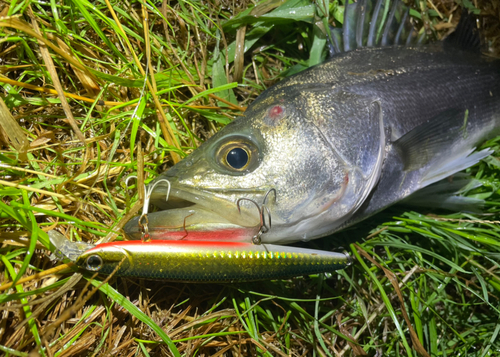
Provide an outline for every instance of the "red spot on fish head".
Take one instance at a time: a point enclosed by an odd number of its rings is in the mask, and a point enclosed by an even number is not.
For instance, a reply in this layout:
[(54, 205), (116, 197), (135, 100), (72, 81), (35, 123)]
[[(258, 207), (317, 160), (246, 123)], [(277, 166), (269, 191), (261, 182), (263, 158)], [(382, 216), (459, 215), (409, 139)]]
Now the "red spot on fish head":
[(284, 109), (283, 107), (279, 105), (274, 105), (276, 106), (271, 107), (268, 114), (271, 119), (275, 119), (281, 117), (284, 111)]
[(279, 121), (279, 120), (283, 118), (285, 114), (285, 110), (284, 106), (280, 105), (274, 105), (268, 109), (266, 121), (271, 125), (276, 125)]

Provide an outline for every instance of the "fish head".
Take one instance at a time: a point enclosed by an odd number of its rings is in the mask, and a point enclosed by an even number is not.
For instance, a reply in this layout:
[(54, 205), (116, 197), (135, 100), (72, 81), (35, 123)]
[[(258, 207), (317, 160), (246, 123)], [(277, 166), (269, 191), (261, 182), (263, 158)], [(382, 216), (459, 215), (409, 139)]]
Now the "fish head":
[[(361, 171), (334, 148), (335, 138), (329, 137), (331, 131), (328, 127), (333, 119), (324, 117), (332, 114), (319, 110), (309, 94), (291, 87), (262, 94), (247, 110), (244, 117), (237, 119), (211, 138), (186, 158), (159, 176), (152, 184), (156, 184), (150, 199), (161, 211), (149, 214), (149, 234), (152, 239), (184, 239), (249, 241), (259, 230), (264, 222), (269, 231), (261, 237), (263, 242), (288, 242), (307, 239), (325, 234), (333, 225), (342, 223), (359, 203), (360, 193), (366, 189), (366, 178)], [(140, 239), (140, 231), (134, 219), (124, 229), (134, 239)]]

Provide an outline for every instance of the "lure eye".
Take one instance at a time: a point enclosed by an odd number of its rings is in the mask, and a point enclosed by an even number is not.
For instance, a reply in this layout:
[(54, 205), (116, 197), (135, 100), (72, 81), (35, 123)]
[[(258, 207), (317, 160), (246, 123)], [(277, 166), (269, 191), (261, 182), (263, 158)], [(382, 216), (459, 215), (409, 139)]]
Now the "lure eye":
[(240, 147), (235, 147), (230, 150), (227, 154), (226, 159), (227, 164), (231, 167), (238, 170), (242, 169), (246, 167), (249, 161), (249, 156), (248, 152), (244, 149)]
[(102, 258), (98, 255), (90, 255), (86, 260), (86, 269), (93, 271), (98, 271), (102, 268), (103, 264), (103, 262)]

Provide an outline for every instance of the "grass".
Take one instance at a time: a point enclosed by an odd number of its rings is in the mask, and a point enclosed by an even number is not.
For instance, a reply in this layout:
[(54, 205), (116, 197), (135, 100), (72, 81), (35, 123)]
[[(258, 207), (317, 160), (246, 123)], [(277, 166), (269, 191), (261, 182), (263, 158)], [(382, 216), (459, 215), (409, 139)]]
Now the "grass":
[[(495, 154), (468, 171), (484, 185), (465, 194), (486, 200), (486, 210), (480, 215), (393, 207), (336, 236), (307, 243), (312, 248), (330, 249), (343, 245), (354, 256), (355, 264), (341, 272), (286, 280), (224, 285), (188, 284), (83, 276), (52, 260), (47, 232), (55, 228), (69, 239), (91, 242), (121, 238), (120, 228), (140, 209), (140, 192), (123, 184), (128, 175), (138, 175), (139, 188), (191, 151), (242, 112), (257, 95), (281, 78), (324, 60), (325, 37), (316, 23), (341, 25), (343, 4), (336, 1), (312, 3), (306, 0), (272, 1), (258, 3), (221, 1), (121, 2), (75, 0), (66, 2), (13, 1), (1, 4), (0, 81), (3, 91), (0, 197), (0, 351), (7, 356), (149, 356), (180, 355), (353, 356), (500, 356), (500, 218), (499, 173), (500, 137), (485, 144), (495, 149)], [(418, 1), (414, 16), (423, 18), (434, 35), (441, 39), (456, 23), (456, 14), (462, 10), (451, 1)], [(493, 56), (500, 54), (498, 4), (494, 0), (463, 1), (464, 6), (478, 13)], [(12, 288), (5, 288), (9, 282), (19, 283)]]

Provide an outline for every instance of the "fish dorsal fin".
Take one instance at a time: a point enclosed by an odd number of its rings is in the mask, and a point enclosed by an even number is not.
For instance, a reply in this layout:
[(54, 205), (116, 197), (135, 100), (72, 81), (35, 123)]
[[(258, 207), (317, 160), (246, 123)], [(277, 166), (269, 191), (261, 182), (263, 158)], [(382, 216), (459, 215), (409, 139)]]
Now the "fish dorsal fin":
[(481, 54), (481, 42), (480, 38), (479, 33), (475, 25), (475, 20), (473, 16), (465, 10), (462, 13), (460, 20), (454, 32), (449, 35), (444, 41), (444, 45), (446, 49), (452, 48), (474, 53)]
[(426, 41), (425, 30), (418, 34), (410, 20), (409, 12), (409, 8), (400, 1), (382, 0), (361, 0), (356, 3), (346, 5), (344, 13), (344, 21), (343, 28), (331, 28), (331, 34), (330, 55), (354, 50), (363, 47), (377, 47), (397, 45), (409, 45), (422, 43)]

